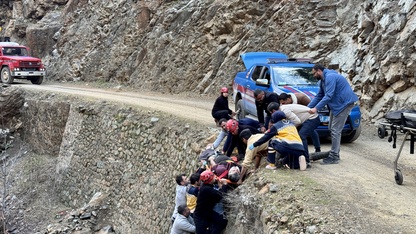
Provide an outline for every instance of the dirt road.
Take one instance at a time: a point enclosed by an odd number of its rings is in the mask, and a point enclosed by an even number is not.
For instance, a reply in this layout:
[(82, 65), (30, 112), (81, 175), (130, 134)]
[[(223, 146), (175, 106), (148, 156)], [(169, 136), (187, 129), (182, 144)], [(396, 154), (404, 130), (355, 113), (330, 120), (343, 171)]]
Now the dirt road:
[[(356, 142), (349, 144), (343, 144), (341, 150), (341, 162), (337, 165), (321, 165), (317, 162), (312, 164), (312, 169), (305, 172), (329, 191), (333, 191), (334, 196), (338, 196), (347, 204), (353, 204), (363, 209), (363, 215), (368, 215), (370, 226), (374, 219), (391, 227), (399, 233), (416, 233), (416, 204), (413, 199), (416, 193), (416, 156), (409, 153), (409, 143), (406, 144), (400, 158), (399, 163), (404, 179), (403, 185), (399, 186), (395, 183), (394, 176), (393, 163), (404, 135), (399, 135), (397, 148), (393, 149), (386, 139), (379, 139), (377, 135), (377, 126), (364, 123), (362, 134)], [(182, 118), (189, 118), (206, 125), (214, 127), (214, 123), (211, 117), (210, 112), (214, 101), (213, 97), (196, 97), (178, 96), (155, 93), (137, 93), (114, 89), (105, 89), (89, 88), (88, 86), (78, 87), (67, 85), (50, 85), (46, 84), (41, 86), (25, 84), (18, 84), (25, 89), (42, 90), (101, 99), (165, 111)], [(324, 143), (322, 147), (324, 151), (330, 149), (330, 143)]]

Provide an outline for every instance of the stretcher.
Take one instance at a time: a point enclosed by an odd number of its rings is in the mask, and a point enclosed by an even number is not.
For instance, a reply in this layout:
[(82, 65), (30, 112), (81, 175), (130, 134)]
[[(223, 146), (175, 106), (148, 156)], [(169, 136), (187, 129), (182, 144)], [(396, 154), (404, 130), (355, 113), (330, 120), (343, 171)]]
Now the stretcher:
[[(401, 171), (398, 167), (398, 161), (405, 143), (405, 142), (410, 141), (410, 154), (414, 154), (414, 150), (416, 130), (416, 110), (404, 110), (400, 111), (389, 112), (385, 116), (385, 121), (380, 122), (378, 129), (378, 136), (382, 139), (388, 136), (388, 142), (393, 142), (392, 147), (396, 149), (397, 132), (405, 134), (394, 162), (394, 177), (397, 184), (400, 185), (403, 183), (403, 175)], [(389, 136), (388, 131), (391, 131)]]

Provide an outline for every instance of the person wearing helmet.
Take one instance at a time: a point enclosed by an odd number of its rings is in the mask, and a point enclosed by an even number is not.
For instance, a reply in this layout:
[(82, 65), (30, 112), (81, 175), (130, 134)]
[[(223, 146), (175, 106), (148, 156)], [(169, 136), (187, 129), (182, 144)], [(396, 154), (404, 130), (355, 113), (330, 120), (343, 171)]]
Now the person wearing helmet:
[[(241, 167), (238, 163), (234, 162), (231, 158), (225, 155), (219, 155), (217, 156), (212, 156), (208, 159), (210, 163), (211, 167), (211, 169), (218, 179), (222, 179), (223, 178), (228, 179), (231, 183), (232, 185), (236, 185), (234, 184), (239, 181), (241, 172)], [(230, 187), (234, 188), (237, 186), (231, 186), (230, 184)]]
[(227, 222), (224, 218), (219, 216), (221, 215), (215, 211), (214, 212), (214, 207), (222, 202), (223, 195), (227, 190), (227, 183), (225, 179), (219, 180), (218, 184), (220, 188), (218, 190), (214, 188), (214, 183), (217, 181), (213, 172), (209, 170), (206, 170), (201, 173), (200, 178), (202, 184), (199, 191), (197, 201), (196, 207), (194, 213), (194, 220), (196, 228), (196, 233), (205, 233), (209, 227), (210, 233), (221, 233), (221, 231), (225, 229)]
[(268, 151), (267, 159), (269, 163), (266, 168), (271, 169), (276, 169), (276, 156), (278, 155), (282, 160), (282, 164), (293, 169), (305, 170), (307, 166), (305, 156), (304, 148), (300, 137), (296, 128), (295, 124), (289, 120), (287, 120), (284, 112), (279, 110), (274, 112), (271, 116), (272, 127), (266, 132), (264, 136), (249, 146), (248, 148), (252, 150), (256, 147), (261, 145), (269, 140)]
[(220, 90), (221, 95), (217, 98), (212, 109), (212, 116), (215, 120), (217, 123), (219, 119), (223, 118), (227, 119), (227, 120), (232, 118), (235, 114), (236, 113), (229, 108), (228, 97), (228, 88), (226, 87), (222, 87)]
[[(227, 151), (230, 144), (231, 140), (232, 137), (228, 137), (227, 123), (228, 119), (223, 118), (218, 121), (218, 126), (222, 127), (221, 128), (220, 132), (217, 136), (216, 140), (211, 144), (210, 145), (214, 150), (218, 148), (222, 141), (226, 138), (226, 140), (223, 146), (221, 153), (225, 154)], [(256, 120), (249, 118), (243, 118), (238, 120), (238, 125), (248, 125), (258, 129), (260, 128), (259, 122)]]
[(238, 125), (239, 125), (238, 121), (234, 119), (231, 119), (227, 121), (226, 127), (228, 131), (229, 132), (234, 135), (235, 135), (238, 130)]
[(249, 129), (252, 134), (256, 134), (261, 133), (258, 129), (249, 125), (240, 125), (239, 122), (233, 119), (231, 119), (227, 121), (227, 125), (226, 125), (228, 132), (227, 141), (224, 147), (225, 150), (226, 148), (226, 155), (230, 157), (235, 147), (237, 147), (238, 153), (237, 160), (240, 161), (244, 159), (246, 147), (247, 147), (239, 136), (242, 131), (246, 129)]

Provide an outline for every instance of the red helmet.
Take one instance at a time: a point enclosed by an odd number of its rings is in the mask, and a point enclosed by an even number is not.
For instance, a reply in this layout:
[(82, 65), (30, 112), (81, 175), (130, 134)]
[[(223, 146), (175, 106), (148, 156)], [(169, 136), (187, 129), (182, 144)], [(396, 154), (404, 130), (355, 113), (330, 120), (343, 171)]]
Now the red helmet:
[(228, 88), (226, 87), (222, 87), (220, 91), (222, 93), (228, 93)]
[(229, 132), (233, 132), (237, 130), (238, 126), (238, 121), (234, 119), (231, 119), (227, 121), (226, 127)]
[(208, 184), (212, 182), (214, 178), (214, 176), (213, 172), (209, 170), (207, 170), (203, 171), (200, 175), (200, 180), (204, 183)]

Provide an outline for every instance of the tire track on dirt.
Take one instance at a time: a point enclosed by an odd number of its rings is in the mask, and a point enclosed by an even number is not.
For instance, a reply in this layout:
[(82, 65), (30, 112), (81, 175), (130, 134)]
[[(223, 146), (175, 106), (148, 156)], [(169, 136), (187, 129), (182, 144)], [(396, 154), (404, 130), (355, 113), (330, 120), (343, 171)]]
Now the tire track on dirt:
[(105, 100), (115, 102), (126, 104), (169, 113), (178, 117), (191, 120), (205, 124), (207, 124), (211, 127), (215, 127), (215, 124), (211, 115), (210, 112), (214, 101), (209, 99), (202, 99), (188, 98), (172, 95), (155, 95), (154, 93), (146, 92), (135, 93), (129, 92), (124, 92), (91, 88), (66, 87), (54, 85), (44, 85), (40, 86), (28, 85), (21, 85), (21, 88), (42, 91), (47, 91), (63, 93), (77, 96), (81, 96)]
[[(402, 171), (404, 176), (404, 181), (403, 185), (397, 185), (394, 179), (394, 173), (393, 162), (399, 149), (392, 149), (391, 145), (384, 140), (376, 138), (371, 131), (376, 131), (376, 127), (372, 128), (367, 126), (362, 136), (356, 142), (349, 144), (343, 144), (341, 147), (341, 160), (339, 164), (335, 165), (321, 165), (318, 163), (313, 163), (313, 170), (310, 170), (310, 176), (317, 179), (317, 182), (339, 197), (352, 205), (369, 213), (378, 221), (403, 233), (416, 233), (416, 225), (413, 218), (416, 217), (416, 206), (413, 200), (416, 190), (416, 179), (414, 171), (410, 165), (415, 165), (413, 155), (409, 156), (409, 147), (405, 146), (399, 159), (399, 166), (408, 166)], [(330, 150), (330, 143), (323, 145), (324, 150)]]

